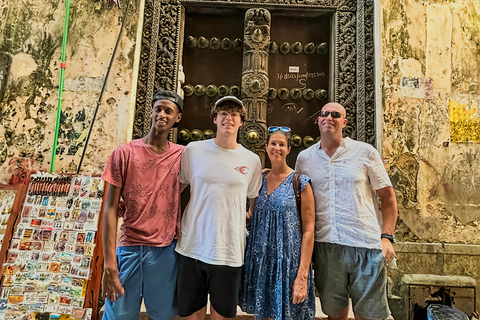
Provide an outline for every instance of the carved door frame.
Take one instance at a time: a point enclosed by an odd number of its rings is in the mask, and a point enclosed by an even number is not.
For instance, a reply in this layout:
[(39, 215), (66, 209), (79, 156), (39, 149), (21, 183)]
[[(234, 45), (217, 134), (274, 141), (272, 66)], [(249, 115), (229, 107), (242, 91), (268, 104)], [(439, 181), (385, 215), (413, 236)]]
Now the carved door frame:
[(333, 78), (333, 93), (329, 100), (341, 103), (346, 109), (349, 122), (346, 129), (346, 134), (355, 139), (375, 145), (375, 76), (374, 33), (374, 0), (219, 0), (215, 1), (201, 0), (145, 0), (144, 19), (136, 99), (136, 106), (133, 130), (133, 138), (141, 138), (150, 131), (151, 102), (154, 92), (160, 89), (178, 90), (178, 69), (183, 49), (183, 23), (185, 12), (184, 6), (191, 4), (211, 6), (215, 5), (251, 7), (305, 9), (321, 10), (333, 12), (334, 49), (332, 53), (334, 57)]

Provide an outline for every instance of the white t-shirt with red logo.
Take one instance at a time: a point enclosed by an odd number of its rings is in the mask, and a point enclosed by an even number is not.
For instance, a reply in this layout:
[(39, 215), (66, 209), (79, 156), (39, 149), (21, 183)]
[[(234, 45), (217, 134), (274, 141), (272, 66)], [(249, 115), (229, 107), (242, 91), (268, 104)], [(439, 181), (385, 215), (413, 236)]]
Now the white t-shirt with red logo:
[(181, 229), (181, 235), (175, 250), (180, 254), (210, 264), (237, 267), (243, 266), (246, 235), (246, 198), (257, 198), (261, 184), (261, 162), (257, 155), (241, 146), (235, 149), (225, 149), (218, 146), (213, 139), (189, 143), (181, 157), (180, 182), (184, 184), (190, 184), (190, 200), (182, 216)]

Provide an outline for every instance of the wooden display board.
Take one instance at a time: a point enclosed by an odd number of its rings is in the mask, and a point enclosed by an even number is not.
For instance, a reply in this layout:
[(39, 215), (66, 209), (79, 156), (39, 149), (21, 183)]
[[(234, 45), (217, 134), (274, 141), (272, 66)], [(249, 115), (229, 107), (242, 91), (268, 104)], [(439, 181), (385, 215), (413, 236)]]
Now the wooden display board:
[[(4, 265), (6, 258), (6, 253), (9, 247), (14, 225), (18, 216), (19, 212), (21, 212), (25, 198), (26, 192), (26, 186), (22, 184), (13, 186), (9, 185), (0, 185), (0, 212), (2, 220), (1, 222), (2, 226), (2, 240), (0, 252), (0, 265)], [(3, 275), (3, 268), (0, 268), (0, 280)], [(14, 201), (11, 201), (12, 197)]]
[(30, 175), (28, 182), (28, 189), (24, 186), (16, 187), (19, 191), (6, 231), (0, 255), (0, 261), (4, 263), (0, 300), (0, 319), (84, 319), (97, 319), (102, 272), (103, 252), (101, 241), (101, 222), (107, 185), (100, 178), (86, 175), (54, 175), (47, 173), (39, 173)]

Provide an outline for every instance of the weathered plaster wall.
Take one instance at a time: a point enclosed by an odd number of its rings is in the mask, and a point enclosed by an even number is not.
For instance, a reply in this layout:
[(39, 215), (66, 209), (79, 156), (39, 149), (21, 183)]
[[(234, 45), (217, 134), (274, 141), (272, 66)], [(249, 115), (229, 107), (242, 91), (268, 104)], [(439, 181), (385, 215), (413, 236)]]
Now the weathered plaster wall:
[[(64, 1), (54, 0), (31, 1), (23, 0), (0, 1), (0, 52), (11, 57), (10, 71), (4, 96), (0, 103), (0, 182), (7, 183), (14, 174), (27, 169), (50, 169), (50, 165), (56, 119), (61, 51), (65, 6)], [(71, 2), (67, 49), (67, 62), (63, 108), (61, 118), (56, 165), (56, 172), (75, 171), (79, 162), (85, 139), (102, 86), (108, 65), (120, 29), (121, 19), (126, 9), (126, 1), (122, 2), (122, 9), (108, 6), (105, 1), (76, 0)], [(126, 24), (107, 85), (82, 168), (86, 172), (99, 173), (103, 169), (104, 163), (115, 146), (128, 140), (128, 129), (129, 113), (133, 107), (131, 101), (135, 46), (139, 16), (140, 0), (132, 0)]]
[[(480, 244), (480, 143), (474, 142), (480, 131), (480, 88), (480, 0), (382, 0), (383, 107), (383, 126), (382, 149), (388, 171), (398, 195), (400, 216), (396, 234), (403, 241), (439, 242)], [(451, 130), (451, 105), (460, 106), (463, 111), (476, 113), (470, 122), (462, 122), (459, 131)], [(471, 142), (456, 143), (452, 136), (458, 131)]]
[[(480, 244), (480, 195), (480, 144), (471, 142), (456, 143), (451, 139), (450, 106), (454, 103), (478, 109), (480, 98), (480, 2), (475, 0), (382, 0), (383, 113), (383, 155), (400, 201), (400, 220), (397, 234), (403, 240)], [(49, 169), (54, 132), (58, 92), (59, 64), (63, 26), (64, 2), (56, 0), (40, 1), (13, 0), (0, 2), (0, 52), (9, 56), (11, 63), (6, 92), (0, 104), (0, 181), (6, 182), (17, 169)], [(106, 6), (104, 1), (72, 0), (68, 43), (64, 101), (56, 171), (75, 171), (85, 138), (119, 28), (122, 10)], [(85, 170), (99, 173), (112, 148), (128, 139), (128, 126), (132, 86), (135, 40), (139, 18), (139, 0), (135, 0), (130, 11), (126, 27), (107, 87), (84, 164)]]

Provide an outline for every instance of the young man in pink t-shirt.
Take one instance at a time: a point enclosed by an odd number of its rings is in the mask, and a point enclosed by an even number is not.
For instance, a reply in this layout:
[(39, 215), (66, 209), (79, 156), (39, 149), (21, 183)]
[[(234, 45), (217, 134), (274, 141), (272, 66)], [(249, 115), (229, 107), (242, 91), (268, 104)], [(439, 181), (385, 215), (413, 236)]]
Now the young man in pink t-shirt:
[[(104, 260), (103, 293), (106, 299), (103, 319), (137, 319), (143, 298), (150, 319), (173, 319), (177, 314), (176, 288), (177, 270), (177, 255), (174, 251), (180, 223), (180, 205), (179, 180), (180, 158), (185, 147), (167, 141), (170, 129), (180, 121), (182, 116), (183, 100), (173, 91), (160, 91), (154, 95), (152, 103), (152, 124), (149, 134), (141, 139), (133, 140), (116, 148), (109, 159), (101, 179), (110, 182), (103, 220), (102, 239), (104, 247)], [(122, 217), (121, 235), (117, 245), (117, 225), (118, 217)]]

